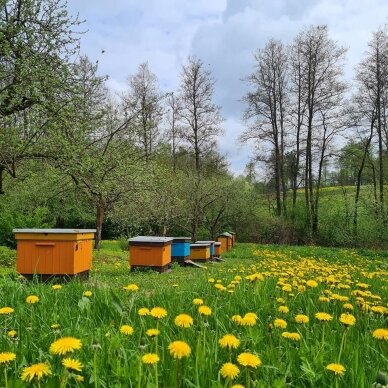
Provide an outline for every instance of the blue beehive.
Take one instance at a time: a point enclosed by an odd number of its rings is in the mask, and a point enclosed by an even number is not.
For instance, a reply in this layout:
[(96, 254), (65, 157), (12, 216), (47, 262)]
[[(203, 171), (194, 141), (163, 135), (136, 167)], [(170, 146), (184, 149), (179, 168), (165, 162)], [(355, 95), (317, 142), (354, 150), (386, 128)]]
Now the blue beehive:
[(187, 260), (189, 260), (190, 254), (190, 244), (191, 238), (189, 237), (174, 237), (173, 236), (171, 257), (172, 261), (178, 262), (178, 263), (182, 264)]
[(198, 241), (195, 243), (200, 244), (210, 244), (210, 258), (214, 258), (213, 257), (215, 254), (215, 241)]

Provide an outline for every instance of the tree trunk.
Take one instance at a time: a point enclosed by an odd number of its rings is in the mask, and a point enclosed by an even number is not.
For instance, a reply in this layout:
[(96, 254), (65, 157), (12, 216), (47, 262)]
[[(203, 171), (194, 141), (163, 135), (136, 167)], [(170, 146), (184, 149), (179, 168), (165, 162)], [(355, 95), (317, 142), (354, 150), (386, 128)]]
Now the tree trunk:
[(5, 194), (3, 186), (3, 180), (5, 168), (4, 166), (0, 166), (0, 195)]
[(97, 209), (96, 218), (96, 228), (95, 245), (95, 249), (99, 250), (101, 246), (101, 241), (102, 229), (104, 218), (106, 205), (104, 201), (100, 200), (97, 204), (96, 211)]
[(360, 193), (361, 181), (362, 174), (365, 164), (367, 156), (369, 151), (369, 147), (373, 136), (373, 133), (374, 119), (372, 119), (370, 133), (370, 135), (365, 146), (364, 152), (360, 167), (357, 174), (357, 178), (356, 191), (354, 206), (353, 227), (353, 237), (355, 242), (357, 241), (358, 229), (357, 231), (358, 223), (358, 205)]
[(196, 214), (192, 222), (191, 233), (191, 239), (193, 243), (197, 241), (198, 227), (198, 217)]
[(276, 209), (277, 216), (281, 216), (282, 212), (281, 190), (280, 179), (280, 167), (279, 169), (280, 156), (278, 144), (279, 143), (275, 142), (275, 166), (274, 164), (275, 170), (275, 175), (276, 195)]

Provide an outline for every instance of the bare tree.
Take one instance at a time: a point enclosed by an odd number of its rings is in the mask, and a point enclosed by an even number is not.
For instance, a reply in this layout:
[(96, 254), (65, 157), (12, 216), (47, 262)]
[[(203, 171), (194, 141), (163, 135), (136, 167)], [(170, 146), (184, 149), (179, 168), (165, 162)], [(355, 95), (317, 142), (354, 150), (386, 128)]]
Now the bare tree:
[(285, 122), (286, 110), (288, 101), (287, 96), (287, 81), (288, 77), (287, 51), (283, 44), (279, 41), (271, 39), (266, 45), (263, 50), (259, 50), (255, 56), (256, 62), (256, 71), (248, 77), (247, 81), (254, 89), (247, 93), (243, 99), (247, 105), (244, 116), (244, 118), (250, 127), (242, 134), (241, 141), (247, 141), (252, 139), (259, 143), (270, 143), (270, 157), (265, 161), (268, 163), (273, 163), (276, 191), (277, 215), (286, 214), (287, 204), (287, 189), (285, 173), (285, 149), (286, 133)]
[(388, 34), (386, 29), (380, 29), (374, 34), (369, 44), (369, 49), (364, 59), (359, 65), (357, 73), (357, 78), (359, 87), (358, 98), (359, 111), (362, 115), (375, 129), (375, 134), (377, 137), (378, 161), (378, 178), (380, 210), (382, 215), (384, 211), (384, 158), (388, 149), (387, 145), (384, 151), (384, 145), (387, 135), (387, 120), (388, 98)]
[(292, 193), (292, 217), (295, 218), (295, 210), (300, 178), (301, 161), (303, 149), (302, 139), (303, 137), (303, 127), (305, 122), (306, 110), (306, 90), (303, 79), (305, 64), (303, 57), (301, 39), (303, 37), (298, 35), (289, 49), (289, 67), (290, 71), (289, 92), (290, 103), (289, 108), (288, 122), (290, 127), (290, 146), (291, 146), (289, 167), (290, 173)]
[(322, 133), (319, 129), (325, 128), (324, 119), (329, 116), (334, 117), (339, 116), (332, 112), (337, 111), (342, 104), (343, 97), (346, 90), (346, 84), (342, 81), (343, 65), (346, 49), (338, 46), (336, 42), (328, 36), (327, 26), (313, 26), (299, 34), (296, 40), (299, 47), (302, 62), (301, 87), (306, 108), (305, 119), (306, 132), (305, 137), (305, 174), (304, 178), (305, 186), (306, 220), (314, 236), (318, 230), (318, 202), (314, 188), (314, 139), (322, 137)]
[[(354, 238), (357, 238), (358, 216), (358, 207), (360, 195), (362, 175), (367, 162), (371, 163), (373, 177), (375, 198), (378, 210), (375, 214), (385, 220), (384, 191), (385, 172), (384, 169), (384, 158), (388, 149), (387, 134), (388, 83), (388, 36), (386, 28), (376, 31), (368, 45), (369, 48), (360, 64), (357, 67), (356, 79), (358, 88), (353, 98), (353, 112), (355, 116), (354, 120), (357, 125), (357, 131), (363, 145), (363, 155), (358, 169), (356, 185), (355, 205), (353, 219), (353, 230)], [(374, 139), (377, 144), (378, 160), (378, 177), (376, 177), (376, 169), (371, 157), (371, 150)]]
[(182, 103), (180, 114), (180, 118), (182, 125), (181, 138), (187, 142), (194, 152), (195, 158), (195, 168), (199, 173), (201, 164), (200, 160), (202, 155), (214, 146), (215, 141), (215, 137), (221, 133), (221, 126), (222, 119), (220, 113), (220, 107), (214, 104), (213, 100), (214, 86), (214, 81), (211, 75), (210, 71), (204, 69), (204, 64), (200, 59), (193, 57), (189, 57), (187, 63), (182, 67), (180, 91), (180, 96)]
[(150, 71), (147, 61), (139, 65), (137, 73), (129, 78), (128, 82), (129, 86), (129, 90), (127, 94), (123, 96), (123, 102), (125, 113), (127, 117), (132, 117), (130, 128), (131, 136), (134, 136), (134, 141), (143, 148), (146, 161), (150, 158), (160, 140), (160, 130), (159, 125), (162, 117), (161, 96), (158, 85), (158, 81), (156, 75)]
[(166, 131), (171, 146), (172, 162), (173, 171), (175, 172), (177, 167), (177, 154), (179, 143), (179, 136), (180, 130), (179, 121), (180, 107), (181, 103), (179, 97), (178, 99), (172, 91), (167, 97), (167, 108), (166, 119), (168, 127)]

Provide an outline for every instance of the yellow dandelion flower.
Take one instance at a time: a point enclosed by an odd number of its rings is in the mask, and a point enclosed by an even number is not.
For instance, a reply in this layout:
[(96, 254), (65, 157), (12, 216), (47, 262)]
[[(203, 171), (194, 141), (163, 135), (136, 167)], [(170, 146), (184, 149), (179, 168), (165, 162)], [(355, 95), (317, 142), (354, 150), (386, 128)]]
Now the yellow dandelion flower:
[(318, 319), (320, 321), (331, 321), (333, 319), (332, 315), (331, 315), (327, 313), (321, 312), (319, 312), (315, 314), (316, 319)]
[(320, 296), (319, 299), (319, 301), (324, 302), (330, 302), (330, 299), (329, 298), (324, 296)]
[(295, 341), (300, 341), (301, 337), (299, 333), (293, 332), (283, 332), (282, 335), (283, 338), (289, 339)]
[(379, 314), (387, 314), (388, 310), (386, 307), (382, 306), (378, 305), (380, 306), (373, 306), (371, 307), (371, 311), (372, 311)]
[(281, 319), (275, 319), (274, 322), (274, 326), (278, 328), (284, 329), (287, 328), (287, 322), (285, 320)]
[(146, 331), (146, 335), (152, 338), (160, 334), (160, 331), (157, 329), (149, 329)]
[(16, 359), (16, 354), (11, 352), (1, 352), (0, 355), (0, 365), (5, 364), (7, 364)]
[(352, 310), (354, 309), (352, 304), (348, 303), (345, 303), (343, 306), (344, 309), (347, 310)]
[(256, 368), (262, 364), (260, 363), (262, 363), (260, 359), (257, 355), (250, 353), (241, 353), (237, 358), (238, 363), (243, 366), (247, 366), (249, 367)]
[(249, 313), (246, 313), (244, 317), (248, 317), (252, 318), (256, 320), (258, 318), (257, 314), (256, 314), (252, 312), (247, 312)]
[(155, 364), (160, 361), (160, 359), (158, 355), (154, 353), (148, 353), (144, 355), (143, 355), (141, 359), (144, 364), (148, 364), (150, 365)]
[(210, 283), (214, 283), (215, 281), (215, 279), (213, 278), (209, 278), (208, 281)]
[(175, 318), (174, 322), (176, 326), (181, 327), (187, 328), (193, 325), (193, 319), (190, 315), (186, 314), (180, 314)]
[(48, 376), (52, 374), (50, 366), (46, 363), (38, 363), (24, 368), (22, 373), (21, 378), (24, 381), (30, 382), (35, 378), (38, 380), (42, 379), (43, 377)]
[(313, 288), (314, 288), (318, 287), (318, 283), (314, 280), (308, 280), (306, 283), (307, 286)]
[(242, 319), (243, 318), (239, 315), (233, 315), (231, 319), (232, 321), (236, 323), (240, 323)]
[(8, 337), (13, 338), (15, 338), (17, 335), (17, 331), (15, 330), (11, 330), (7, 332)]
[(340, 364), (333, 363), (326, 365), (326, 369), (332, 372), (336, 375), (342, 375), (344, 374), (346, 370), (344, 366)]
[(124, 290), (132, 292), (136, 292), (140, 289), (139, 288), (136, 284), (128, 284), (128, 285), (123, 287)]
[(305, 324), (309, 322), (309, 317), (307, 315), (301, 314), (299, 314), (295, 316), (295, 322), (301, 324)]
[(205, 316), (209, 316), (213, 313), (212, 312), (211, 308), (205, 305), (203, 305), (198, 308), (199, 315), (200, 314)]
[(256, 325), (256, 319), (251, 315), (245, 315), (238, 323), (239, 325), (244, 326), (251, 326), (251, 327)]
[(232, 388), (246, 388), (242, 385), (240, 384), (236, 384), (232, 386), (230, 387)]
[(231, 334), (225, 334), (218, 342), (222, 348), (235, 349), (239, 346), (240, 342), (240, 341), (238, 338)]
[(81, 372), (83, 367), (83, 364), (78, 360), (70, 358), (66, 358), (62, 360), (62, 364), (65, 368), (76, 371)]
[(282, 288), (283, 291), (287, 292), (291, 292), (292, 290), (292, 286), (289, 284), (285, 284)]
[(140, 308), (138, 311), (138, 315), (141, 316), (145, 316), (150, 314), (150, 310), (147, 308)]
[(34, 304), (38, 302), (40, 301), (38, 300), (40, 300), (38, 296), (34, 295), (31, 295), (26, 298), (26, 302), (29, 304)]
[(14, 309), (10, 307), (2, 307), (4, 308), (0, 308), (0, 315), (8, 315), (14, 313)]
[(58, 284), (54, 284), (53, 286), (52, 284), (52, 289), (54, 290), (58, 290), (62, 288), (62, 286)]
[(203, 299), (199, 298), (195, 298), (193, 301), (193, 304), (196, 305), (203, 305), (204, 303)]
[(167, 316), (167, 311), (163, 308), (159, 307), (155, 307), (151, 309), (150, 314), (153, 317), (159, 319), (163, 318)]
[(84, 290), (83, 296), (88, 297), (90, 297), (94, 294), (89, 290), (85, 291)]
[(346, 326), (351, 326), (355, 325), (356, 321), (356, 319), (353, 315), (348, 313), (343, 313), (345, 314), (341, 314), (340, 319), (339, 319), (341, 323), (342, 323)]
[(373, 334), (373, 337), (380, 340), (384, 340), (387, 341), (388, 339), (388, 329), (383, 328), (379, 328), (379, 329), (374, 330), (372, 336)]
[(54, 342), (50, 345), (50, 350), (49, 348), (50, 353), (60, 355), (64, 355), (70, 352), (74, 352), (75, 350), (79, 350), (82, 346), (81, 340), (78, 339), (73, 337), (63, 337)]
[(279, 306), (278, 311), (282, 313), (287, 313), (289, 312), (289, 308), (286, 306)]
[(226, 379), (232, 380), (236, 378), (239, 375), (240, 371), (238, 367), (234, 364), (230, 362), (228, 362), (223, 364), (220, 370), (220, 374)]
[(129, 335), (128, 336), (133, 334), (134, 330), (132, 326), (128, 325), (122, 325), (120, 328), (120, 332), (125, 335)]
[(184, 357), (188, 357), (191, 353), (191, 349), (189, 345), (186, 342), (182, 341), (173, 341), (168, 347), (171, 356), (176, 359), (180, 359)]

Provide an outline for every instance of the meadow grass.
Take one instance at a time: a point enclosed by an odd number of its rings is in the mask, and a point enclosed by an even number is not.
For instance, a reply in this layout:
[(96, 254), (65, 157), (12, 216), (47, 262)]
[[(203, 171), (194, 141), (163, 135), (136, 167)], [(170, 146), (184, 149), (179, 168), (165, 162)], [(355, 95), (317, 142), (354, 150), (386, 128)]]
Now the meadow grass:
[[(93, 269), (89, 281), (72, 281), (55, 290), (52, 283), (46, 284), (21, 280), (12, 269), (6, 269), (0, 280), (0, 307), (11, 307), (15, 312), (0, 315), (0, 352), (13, 352), (16, 356), (15, 361), (0, 363), (0, 386), (21, 387), (29, 385), (21, 380), (24, 367), (41, 362), (49, 364), (52, 375), (32, 379), (32, 384), (47, 387), (177, 387), (230, 387), (234, 384), (253, 387), (371, 387), (379, 371), (388, 369), (388, 340), (373, 337), (374, 330), (387, 327), (387, 283), (388, 267), (385, 252), (360, 251), (314, 247), (295, 247), (240, 244), (224, 255), (226, 262), (206, 265), (206, 270), (176, 267), (169, 273), (161, 274), (150, 272), (129, 273), (127, 253), (120, 250), (116, 242), (104, 242), (100, 252), (95, 252)], [(61, 365), (62, 357), (49, 351), (51, 343), (66, 335), (80, 339), (83, 347), (65, 355), (82, 362), (82, 371), (72, 371)], [(179, 360), (173, 358), (167, 347), (175, 340), (185, 341), (191, 347), (191, 354)], [(257, 368), (242, 366), (237, 360), (238, 355), (245, 352), (257, 355), (262, 363)], [(158, 319), (149, 315), (139, 316), (138, 310), (144, 307), (150, 309), (158, 305), (167, 311), (167, 317)], [(230, 361), (239, 368), (239, 373), (233, 381), (220, 375), (221, 366)], [(218, 343), (225, 334), (233, 334), (241, 341), (237, 349), (227, 350)], [(355, 325), (345, 326), (339, 319), (347, 302), (354, 308), (349, 311), (356, 319)], [(176, 327), (174, 320), (181, 312), (193, 317), (193, 325), (187, 328)], [(211, 316), (202, 316), (192, 301), (199, 297), (211, 310)], [(140, 362), (145, 353), (157, 353), (161, 359), (155, 366)], [(339, 363), (347, 369), (343, 375), (336, 375), (325, 368), (331, 363)], [(326, 312), (333, 317), (329, 322), (322, 322), (315, 318), (317, 312)], [(301, 324), (294, 322), (297, 314), (309, 316), (309, 323)], [(292, 340), (282, 337), (284, 331), (299, 334), (300, 339)], [(120, 327), (128, 324), (134, 329), (131, 335), (121, 334)], [(149, 328), (157, 328), (161, 335), (151, 338), (145, 333)], [(287, 329), (280, 329), (273, 323), (279, 318), (287, 322)], [(30, 294), (40, 298), (36, 304), (25, 303)], [(138, 285), (138, 291), (126, 291), (123, 287), (129, 284)], [(254, 313), (258, 318), (242, 321), (245, 313)], [(279, 306), (286, 306), (289, 312), (279, 312)], [(91, 296), (85, 296), (85, 291), (91, 291)]]

